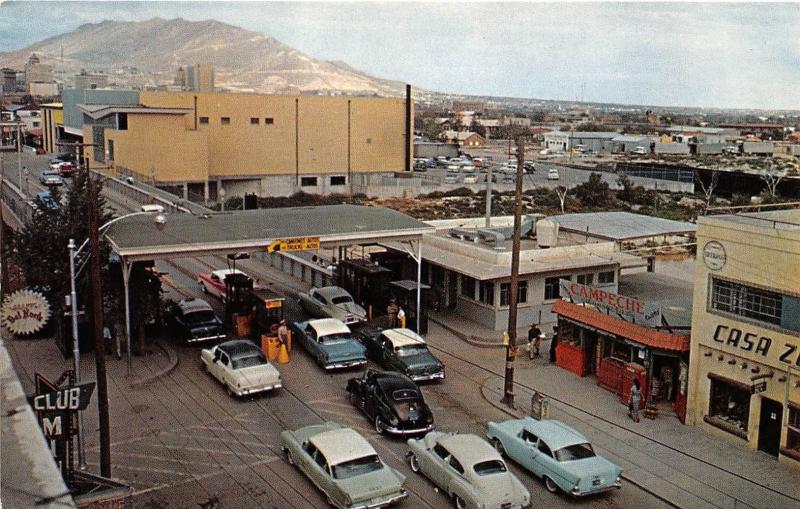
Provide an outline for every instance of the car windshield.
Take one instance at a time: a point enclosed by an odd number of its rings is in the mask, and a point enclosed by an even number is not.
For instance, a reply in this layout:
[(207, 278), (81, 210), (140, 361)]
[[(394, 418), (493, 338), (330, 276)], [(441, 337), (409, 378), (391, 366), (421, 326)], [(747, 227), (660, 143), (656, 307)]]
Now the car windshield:
[(475, 464), (473, 468), (478, 475), (482, 476), (506, 472), (507, 470), (506, 465), (502, 461), (498, 460), (489, 460), (491, 461), (486, 461)]
[(330, 344), (334, 343), (347, 341), (352, 339), (351, 333), (336, 333), (334, 334), (330, 334), (320, 337), (319, 341), (324, 344)]
[(188, 313), (184, 315), (184, 321), (189, 325), (210, 322), (214, 320), (215, 316), (214, 312), (211, 310), (205, 310), (201, 311), (197, 311)]
[(555, 451), (555, 457), (560, 462), (564, 462), (589, 458), (596, 456), (591, 445), (588, 443), (583, 443), (569, 446)]
[(342, 296), (337, 296), (332, 298), (332, 303), (337, 305), (339, 304), (352, 303), (353, 301), (352, 297), (351, 297), (347, 295), (340, 295)]
[(410, 389), (400, 389), (393, 391), (392, 396), (395, 401), (401, 401), (418, 400), (419, 396), (416, 390)]
[(244, 357), (240, 357), (232, 360), (232, 365), (233, 369), (240, 369), (257, 366), (264, 364), (266, 364), (266, 360), (263, 354), (259, 353), (251, 356)]
[(400, 347), (396, 347), (395, 351), (398, 357), (405, 357), (412, 356), (427, 352), (427, 346), (424, 344), (413, 344), (411, 345), (407, 345)]
[(347, 479), (383, 469), (383, 465), (378, 456), (373, 454), (338, 464), (333, 466), (332, 472), (335, 479)]

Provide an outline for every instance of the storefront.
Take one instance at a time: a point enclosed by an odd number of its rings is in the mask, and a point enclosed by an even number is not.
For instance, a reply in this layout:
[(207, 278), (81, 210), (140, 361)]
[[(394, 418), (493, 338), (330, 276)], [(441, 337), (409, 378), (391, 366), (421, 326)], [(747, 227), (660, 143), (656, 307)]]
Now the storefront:
[(775, 456), (782, 462), (800, 469), (800, 210), (703, 217), (698, 222), (698, 254), (696, 267), (687, 422), (703, 428), (709, 432)]
[(623, 402), (628, 400), (634, 377), (639, 380), (643, 392), (642, 407), (649, 403), (666, 412), (670, 408), (684, 421), (686, 407), (689, 337), (688, 331), (672, 332), (654, 323), (661, 323), (660, 309), (633, 298), (602, 291), (591, 287), (565, 281), (561, 293), (572, 301), (562, 300), (554, 304), (553, 311), (558, 317), (558, 344), (556, 348), (556, 364), (580, 376), (595, 376), (600, 386), (618, 394)]

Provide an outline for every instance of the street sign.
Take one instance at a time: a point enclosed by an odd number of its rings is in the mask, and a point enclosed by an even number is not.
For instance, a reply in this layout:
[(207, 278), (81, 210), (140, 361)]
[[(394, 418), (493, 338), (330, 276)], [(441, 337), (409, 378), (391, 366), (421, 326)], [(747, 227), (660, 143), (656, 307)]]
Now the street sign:
[(298, 238), (275, 239), (267, 248), (267, 253), (280, 252), (305, 251), (320, 250), (320, 237), (297, 237)]

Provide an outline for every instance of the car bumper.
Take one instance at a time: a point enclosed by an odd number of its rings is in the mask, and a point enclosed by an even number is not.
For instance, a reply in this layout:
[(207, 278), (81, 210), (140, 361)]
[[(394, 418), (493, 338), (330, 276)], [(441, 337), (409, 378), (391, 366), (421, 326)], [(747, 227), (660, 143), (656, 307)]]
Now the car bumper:
[(233, 389), (234, 394), (238, 396), (245, 396), (277, 389), (282, 388), (282, 382), (278, 382), (273, 384), (263, 385), (250, 388), (237, 388)]
[(361, 359), (359, 360), (339, 362), (336, 362), (324, 365), (324, 369), (328, 370), (341, 369), (352, 368), (362, 366), (367, 364), (367, 359)]
[(435, 373), (422, 375), (408, 375), (414, 382), (419, 382), (437, 380), (443, 380), (446, 376), (444, 371)]
[(587, 490), (582, 491), (578, 489), (574, 489), (570, 492), (572, 496), (580, 497), (593, 495), (601, 493), (615, 489), (621, 489), (621, 482), (615, 482), (613, 484)]
[(215, 334), (217, 335), (202, 336), (196, 337), (192, 337), (186, 340), (186, 342), (191, 344), (194, 343), (198, 343), (202, 342), (213, 341), (226, 338), (226, 334)]
[(375, 509), (385, 507), (394, 504), (407, 497), (408, 493), (403, 489), (399, 494), (387, 499), (383, 499), (378, 501), (371, 502), (367, 502), (362, 504), (356, 505), (351, 506), (350, 509)]
[(414, 435), (423, 434), (434, 430), (434, 423), (432, 423), (424, 427), (418, 428), (403, 429), (395, 427), (389, 426), (385, 426), (384, 430), (389, 434), (401, 436), (410, 435)]

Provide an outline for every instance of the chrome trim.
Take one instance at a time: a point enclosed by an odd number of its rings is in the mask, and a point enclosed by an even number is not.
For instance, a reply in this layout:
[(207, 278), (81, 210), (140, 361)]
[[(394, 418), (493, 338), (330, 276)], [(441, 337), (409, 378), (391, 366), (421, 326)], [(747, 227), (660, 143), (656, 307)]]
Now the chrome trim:
[(401, 490), (401, 493), (389, 499), (378, 502), (372, 503), (368, 503), (356, 506), (351, 506), (350, 509), (375, 509), (388, 506), (397, 502), (408, 496), (408, 494), (405, 490)]
[(360, 360), (341, 362), (330, 364), (326, 364), (324, 367), (325, 370), (348, 368), (353, 367), (362, 366), (367, 364), (367, 359), (362, 359), (364, 360)]
[(619, 489), (622, 487), (621, 482), (615, 482), (607, 486), (591, 490), (582, 491), (578, 488), (574, 488), (570, 493), (574, 496), (579, 497), (597, 494), (615, 489)]
[(211, 335), (212, 336), (193, 337), (186, 340), (186, 343), (195, 343), (223, 339), (227, 336), (224, 333), (223, 334)]
[(418, 382), (419, 381), (427, 381), (441, 379), (446, 379), (445, 371), (441, 371), (432, 374), (420, 375), (409, 375), (412, 381)]
[(250, 395), (255, 393), (267, 391), (282, 388), (282, 382), (276, 382), (278, 383), (258, 387), (252, 388), (248, 388), (242, 389), (238, 388), (233, 391), (237, 396), (241, 396)]
[(401, 429), (396, 427), (390, 426), (384, 426), (383, 430), (390, 434), (401, 435), (405, 435), (420, 434), (429, 432), (434, 429), (434, 424), (432, 423), (423, 428), (409, 429)]

